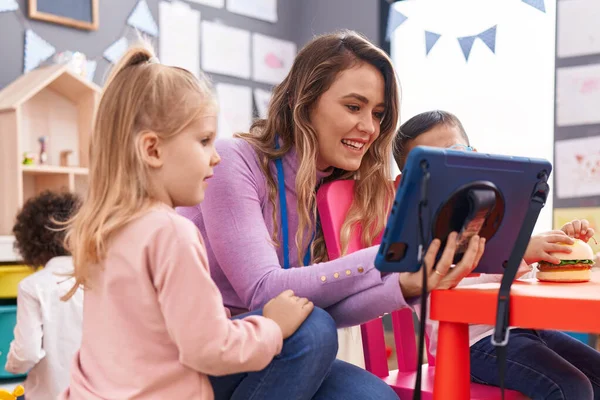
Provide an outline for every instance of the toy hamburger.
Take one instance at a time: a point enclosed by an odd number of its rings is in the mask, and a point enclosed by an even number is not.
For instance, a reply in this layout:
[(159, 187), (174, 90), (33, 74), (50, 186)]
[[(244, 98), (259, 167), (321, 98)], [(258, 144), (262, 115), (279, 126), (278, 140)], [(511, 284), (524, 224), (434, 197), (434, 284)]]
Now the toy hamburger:
[(556, 282), (588, 282), (591, 278), (591, 269), (594, 264), (594, 254), (590, 246), (582, 240), (575, 239), (573, 244), (564, 244), (572, 248), (571, 253), (553, 253), (552, 255), (561, 260), (560, 264), (553, 264), (542, 261), (538, 265), (537, 279), (541, 281)]

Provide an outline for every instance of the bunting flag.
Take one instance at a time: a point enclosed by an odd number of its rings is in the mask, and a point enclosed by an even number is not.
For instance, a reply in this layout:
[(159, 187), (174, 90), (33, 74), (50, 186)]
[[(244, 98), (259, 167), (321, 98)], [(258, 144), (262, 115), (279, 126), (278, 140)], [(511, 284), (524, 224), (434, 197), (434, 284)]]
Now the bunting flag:
[(523, 0), (521, 1), (535, 8), (544, 13), (546, 12), (545, 9), (545, 5), (544, 0)]
[(392, 35), (395, 30), (407, 20), (407, 17), (399, 11), (394, 8), (394, 3), (390, 4), (388, 18), (386, 36), (386, 41), (390, 41)]
[(127, 24), (133, 27), (154, 37), (158, 36), (158, 27), (153, 17), (146, 1), (147, 0), (139, 0), (139, 1), (131, 14), (127, 20)]
[(95, 60), (87, 60), (86, 65), (86, 76), (89, 81), (93, 82), (97, 65), (97, 61)]
[(461, 37), (457, 38), (459, 42), (462, 51), (466, 60), (467, 61), (468, 61), (472, 47), (477, 36), (475, 35), (476, 36), (471, 36)]
[(0, 13), (4, 12), (8, 12), (18, 10), (19, 6), (16, 0), (0, 0)]
[(494, 25), (494, 26), (479, 34), (478, 36), (495, 55), (496, 30), (497, 26), (498, 25)]
[(76, 53), (79, 58), (73, 71), (93, 82), (98, 65), (98, 61), (103, 57), (112, 63), (116, 63), (122, 56), (129, 46), (126, 36), (131, 26), (152, 36), (158, 36), (158, 27), (150, 11), (146, 0), (138, 0), (125, 25), (120, 39), (111, 44), (102, 54), (89, 59), (84, 53), (65, 51), (57, 54), (56, 48), (42, 38), (31, 29), (27, 20), (20, 8), (17, 0), (0, 0), (0, 14), (14, 12), (25, 33), (23, 52), (23, 74), (33, 70), (45, 63), (50, 63), (49, 58), (56, 54), (55, 58), (51, 62), (57, 64), (68, 64), (74, 61), (67, 57)]
[(43, 62), (52, 56), (56, 52), (55, 48), (31, 30), (32, 29), (27, 29), (25, 32), (24, 61), (24, 73), (28, 72), (38, 67)]
[(441, 36), (442, 35), (433, 32), (427, 31), (425, 31), (426, 54), (427, 56), (431, 50)]
[(105, 59), (114, 64), (118, 61), (128, 48), (128, 42), (125, 37), (121, 37), (104, 51), (103, 55)]
[(472, 47), (476, 39), (480, 39), (495, 55), (495, 51), (496, 31), (497, 25), (495, 25), (476, 35), (457, 38), (458, 40), (466, 61), (468, 61)]
[[(462, 52), (467, 62), (468, 62), (475, 40), (479, 39), (490, 49), (493, 54), (496, 54), (495, 49), (496, 41), (497, 25), (494, 25), (489, 28), (476, 35), (460, 37), (455, 37), (458, 41)], [(388, 23), (386, 33), (386, 40), (390, 42), (393, 32), (409, 18), (405, 15), (394, 6), (396, 4), (401, 4), (401, 2), (393, 2), (389, 7)], [(425, 36), (425, 46), (426, 56), (430, 53), (442, 35), (428, 30), (424, 30)], [(522, 0), (520, 1), (546, 14), (546, 12), (544, 0)]]

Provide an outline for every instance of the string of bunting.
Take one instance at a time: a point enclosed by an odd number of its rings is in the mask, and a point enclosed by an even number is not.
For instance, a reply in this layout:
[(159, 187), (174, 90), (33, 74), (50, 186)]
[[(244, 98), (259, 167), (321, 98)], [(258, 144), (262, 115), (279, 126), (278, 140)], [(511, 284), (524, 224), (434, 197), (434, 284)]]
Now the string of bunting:
[[(481, 32), (474, 35), (460, 37), (456, 37), (466, 61), (468, 62), (475, 39), (481, 40), (495, 55), (495, 50), (497, 25), (493, 25)], [(396, 2), (392, 2), (390, 5), (386, 33), (386, 40), (390, 41), (393, 34), (398, 28), (408, 20), (408, 17), (398, 10), (395, 6)], [(424, 30), (425, 38), (425, 54), (429, 55), (435, 45), (442, 35), (442, 34), (426, 30)], [(546, 12), (544, 0), (520, 0), (524, 3), (544, 13)]]
[(32, 29), (27, 18), (22, 13), (16, 0), (0, 0), (0, 18), (3, 13), (14, 13), (25, 31), (24, 48), (23, 73), (26, 73), (38, 67), (55, 55), (55, 62), (74, 62), (78, 64), (77, 71), (91, 81), (93, 81), (98, 61), (102, 58), (113, 64), (119, 59), (127, 49), (129, 44), (127, 37), (128, 32), (132, 28), (138, 32), (157, 38), (159, 33), (158, 27), (145, 0), (139, 0), (127, 19), (127, 23), (118, 39), (106, 48), (102, 55), (89, 58), (79, 52), (66, 51), (62, 53), (56, 54), (56, 48), (41, 37)]

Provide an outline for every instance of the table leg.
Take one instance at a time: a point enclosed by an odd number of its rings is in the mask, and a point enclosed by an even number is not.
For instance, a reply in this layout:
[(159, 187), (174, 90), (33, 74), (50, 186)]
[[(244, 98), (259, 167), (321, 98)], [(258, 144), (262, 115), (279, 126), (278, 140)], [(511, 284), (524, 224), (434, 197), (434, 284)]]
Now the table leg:
[(470, 358), (468, 328), (468, 324), (439, 321), (438, 340), (435, 372), (433, 400), (466, 400), (470, 399)]

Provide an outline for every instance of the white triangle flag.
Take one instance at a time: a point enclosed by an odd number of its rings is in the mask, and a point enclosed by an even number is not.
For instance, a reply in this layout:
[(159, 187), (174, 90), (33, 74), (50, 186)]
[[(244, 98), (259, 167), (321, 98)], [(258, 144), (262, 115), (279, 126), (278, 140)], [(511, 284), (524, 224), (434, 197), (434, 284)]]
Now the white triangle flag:
[(27, 29), (25, 33), (24, 62), (24, 73), (28, 72), (38, 67), (43, 62), (52, 56), (56, 52), (55, 48), (31, 30), (32, 29)]
[(158, 27), (152, 15), (146, 0), (139, 0), (139, 1), (131, 14), (127, 20), (127, 24), (144, 32), (154, 37), (158, 36)]
[(128, 47), (128, 42), (125, 37), (121, 37), (120, 39), (115, 42), (104, 51), (103, 57), (115, 65), (118, 61), (126, 51)]
[(15, 11), (19, 8), (18, 4), (16, 0), (0, 0), (0, 13), (3, 12)]
[(86, 76), (89, 81), (93, 82), (97, 65), (97, 61), (93, 60), (87, 60), (86, 63)]

